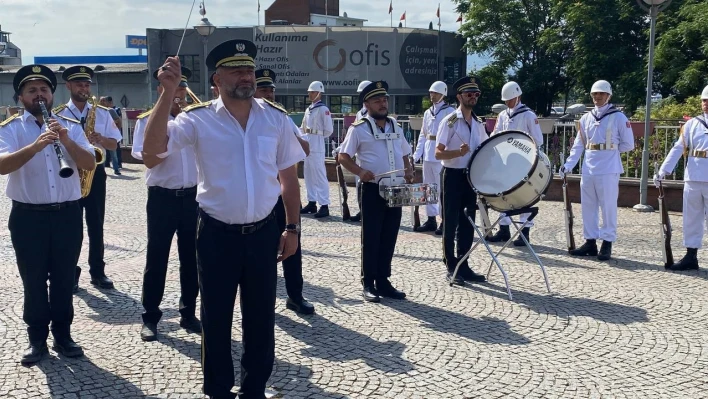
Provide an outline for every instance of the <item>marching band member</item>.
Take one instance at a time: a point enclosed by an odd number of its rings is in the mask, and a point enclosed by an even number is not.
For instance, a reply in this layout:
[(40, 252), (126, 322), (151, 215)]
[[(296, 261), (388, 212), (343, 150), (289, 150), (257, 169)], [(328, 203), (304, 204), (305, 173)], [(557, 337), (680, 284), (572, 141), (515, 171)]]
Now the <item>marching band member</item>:
[[(74, 317), (72, 292), (76, 264), (80, 255), (83, 229), (81, 211), (78, 201), (82, 197), (78, 169), (92, 170), (96, 165), (94, 151), (81, 128), (79, 121), (61, 116), (44, 120), (39, 102), (43, 100), (48, 112), (51, 108), (57, 83), (55, 73), (44, 65), (28, 65), (18, 69), (12, 85), (26, 112), (15, 114), (0, 124), (0, 174), (8, 176), (6, 194), (13, 201), (8, 225), (24, 293), (23, 319), (27, 326), (29, 345), (21, 359), (22, 364), (29, 365), (40, 361), (48, 351), (46, 341), (51, 327), (54, 343), (53, 349), (67, 357), (83, 356), (83, 349), (72, 340), (70, 329)], [(63, 179), (59, 176), (60, 164), (56, 148), (61, 148), (65, 162), (75, 173)], [(51, 283), (48, 293), (47, 280)]]
[[(193, 148), (186, 147), (163, 158), (143, 153), (144, 132), (148, 116), (152, 114), (152, 109), (138, 116), (134, 132), (133, 145), (131, 153), (134, 158), (142, 160), (148, 169), (146, 173), (146, 183), (148, 187), (147, 210), (147, 250), (141, 300), (144, 310), (142, 315), (143, 325), (140, 336), (143, 341), (153, 341), (157, 339), (157, 323), (161, 320), (162, 313), (159, 308), (164, 292), (171, 245), (175, 232), (178, 238), (179, 267), (181, 295), (179, 300), (180, 326), (193, 333), (201, 333), (201, 324), (195, 315), (197, 297), (199, 292), (195, 243), (198, 208), (196, 200), (197, 188), (197, 173), (196, 162)], [(191, 72), (188, 68), (182, 67), (180, 82), (173, 98), (179, 102), (172, 102), (168, 119), (173, 120), (181, 111), (181, 105), (186, 105), (187, 87)], [(162, 85), (157, 85), (158, 95), (164, 91)], [(152, 75), (157, 80), (158, 69)]]
[[(487, 137), (484, 124), (472, 110), (481, 94), (478, 77), (465, 76), (454, 83), (453, 89), (457, 94), (459, 106), (456, 110), (441, 121), (437, 132), (435, 157), (442, 161), (442, 187), (441, 191), (443, 220), (443, 261), (447, 268), (447, 281), (463, 286), (464, 281), (479, 282), (485, 281), (485, 277), (472, 271), (466, 260), (461, 266), (453, 282), (452, 277), (457, 263), (472, 246), (474, 231), (466, 215), (475, 220), (476, 196), (468, 181), (466, 171), (471, 155), (470, 149), (479, 146)], [(457, 236), (457, 256), (455, 256), (455, 240)]]
[[(231, 346), (232, 319), (237, 290), (241, 288), (242, 336), (241, 380), (239, 395), (244, 398), (263, 398), (266, 384), (273, 367), (275, 343), (274, 331), (277, 273), (277, 262), (295, 254), (300, 227), (297, 223), (300, 199), (296, 164), (304, 158), (304, 154), (294, 135), (285, 110), (272, 104), (253, 98), (256, 89), (254, 60), (257, 50), (255, 44), (246, 40), (229, 40), (213, 48), (206, 58), (207, 68), (217, 71), (214, 80), (221, 94), (218, 99), (188, 107), (173, 120), (168, 122), (169, 111), (181, 75), (180, 60), (174, 56), (166, 59), (158, 76), (163, 90), (149, 118), (145, 132), (143, 153), (164, 158), (188, 146), (194, 147), (198, 171), (197, 201), (200, 206), (196, 242), (201, 301), (202, 339), (202, 367), (204, 378), (204, 393), (214, 398), (233, 398), (234, 373)], [(281, 236), (275, 217), (275, 206), (281, 190), (286, 213), (286, 230)]]
[[(361, 103), (365, 104), (368, 111), (367, 116), (351, 125), (344, 141), (339, 155), (341, 164), (352, 173), (359, 176), (361, 180), (362, 231), (361, 235), (362, 251), (362, 271), (363, 299), (369, 302), (380, 302), (380, 296), (396, 299), (404, 299), (406, 294), (394, 288), (390, 281), (392, 261), (402, 214), (401, 207), (388, 207), (382, 190), (387, 186), (402, 184), (404, 179), (409, 182), (413, 180), (413, 171), (408, 159), (411, 149), (405, 138), (401, 128), (394, 119), (388, 116), (388, 86), (386, 82), (377, 81), (369, 84), (360, 94)], [(405, 169), (405, 173), (387, 173)], [(356, 155), (358, 164), (351, 159)]]
[(672, 172), (682, 155), (688, 156), (684, 176), (683, 211), (684, 216), (683, 235), (683, 244), (687, 251), (685, 256), (677, 263), (668, 267), (668, 269), (677, 271), (699, 269), (697, 250), (702, 247), (702, 242), (704, 231), (705, 216), (708, 211), (708, 152), (708, 85), (703, 90), (701, 95), (702, 107), (702, 115), (693, 118), (686, 122), (681, 131), (681, 135), (667, 156), (654, 179), (654, 183), (658, 188), (659, 182)]
[[(309, 142), (310, 148), (310, 153), (306, 158), (304, 164), (304, 176), (308, 200), (308, 204), (300, 211), (305, 214), (314, 213), (315, 218), (329, 217), (329, 183), (327, 179), (325, 165), (325, 141), (333, 132), (333, 121), (329, 110), (322, 100), (322, 93), (324, 93), (324, 85), (318, 81), (313, 81), (308, 88), (308, 95), (312, 103), (306, 110), (302, 122), (302, 129), (305, 140)], [(316, 209), (316, 203), (320, 203), (320, 210)]]
[[(581, 117), (579, 124), (580, 128), (565, 164), (559, 171), (561, 177), (574, 168), (583, 152), (586, 152), (582, 168), (581, 187), (581, 207), (583, 222), (583, 232), (586, 242), (580, 247), (569, 252), (572, 256), (597, 256), (598, 261), (611, 259), (612, 243), (616, 240), (617, 220), (617, 204), (619, 189), (619, 177), (623, 170), (620, 154), (634, 149), (634, 139), (630, 123), (624, 114), (609, 102), (612, 95), (611, 83), (600, 79), (591, 87), (591, 95), (595, 108)], [(596, 239), (604, 240), (598, 254)], [(599, 226), (599, 216), (598, 207), (602, 214), (603, 226)]]
[[(298, 244), (296, 252), (282, 262), (283, 268), (283, 272), (288, 298), (286, 302), (286, 307), (300, 314), (311, 314), (315, 311), (314, 306), (305, 299), (302, 294), (303, 284), (302, 267), (301, 236), (298, 234)], [(275, 72), (269, 69), (260, 69), (255, 71), (256, 81), (256, 89), (255, 98), (260, 98), (275, 103), (275, 91), (276, 87), (274, 83), (276, 78)], [(285, 207), (283, 203), (282, 196), (279, 196), (275, 207), (276, 217), (281, 233), (285, 231), (286, 219)], [(291, 118), (288, 118), (291, 123), (293, 133), (297, 139), (305, 154), (309, 154), (309, 143), (300, 137), (300, 131)]]
[[(88, 261), (91, 284), (102, 288), (113, 289), (115, 284), (105, 275), (104, 246), (104, 227), (106, 192), (106, 177), (105, 167), (103, 163), (96, 165), (90, 192), (85, 198), (81, 198), (79, 202), (85, 213), (86, 224), (89, 242), (89, 250)], [(89, 112), (93, 106), (87, 102), (91, 94), (91, 85), (94, 74), (93, 70), (86, 66), (73, 66), (65, 70), (62, 75), (71, 98), (69, 102), (56, 108), (53, 112), (58, 115), (79, 120), (83, 129), (87, 129), (86, 123)], [(89, 139), (92, 145), (107, 154), (107, 150), (117, 150), (118, 141), (122, 140), (122, 136), (111, 116), (108, 108), (96, 104), (97, 109), (94, 130)], [(74, 292), (78, 291), (78, 283), (81, 272), (81, 268), (77, 264), (75, 280)]]
[[(536, 114), (529, 108), (522, 103), (520, 98), (522, 91), (519, 85), (512, 81), (505, 84), (502, 89), (501, 95), (501, 99), (506, 103), (507, 109), (499, 114), (492, 136), (503, 131), (512, 130), (517, 130), (529, 134), (539, 148), (543, 145), (543, 135)], [(506, 242), (511, 237), (510, 230), (511, 218), (504, 216), (499, 223), (499, 230), (487, 240), (490, 242)], [(535, 224), (531, 221), (523, 228), (521, 232), (530, 243), (529, 230)], [(530, 213), (525, 213), (520, 215), (520, 222), (525, 223), (530, 215)], [(514, 246), (521, 246), (525, 245), (520, 236), (513, 242)]]
[[(431, 86), (429, 90), (429, 94), (433, 105), (424, 113), (423, 124), (419, 137), (414, 157), (416, 163), (422, 158), (423, 162), (423, 183), (430, 184), (436, 184), (440, 191), (440, 175), (442, 168), (441, 162), (435, 158), (436, 140), (436, 135), (441, 121), (447, 116), (455, 112), (455, 109), (445, 102), (444, 100), (447, 95), (447, 85), (441, 81), (436, 81)], [(426, 212), (428, 220), (416, 229), (417, 232), (437, 231), (438, 227), (436, 218), (439, 214), (439, 205), (436, 203), (426, 205)], [(442, 234), (442, 225), (439, 230)]]

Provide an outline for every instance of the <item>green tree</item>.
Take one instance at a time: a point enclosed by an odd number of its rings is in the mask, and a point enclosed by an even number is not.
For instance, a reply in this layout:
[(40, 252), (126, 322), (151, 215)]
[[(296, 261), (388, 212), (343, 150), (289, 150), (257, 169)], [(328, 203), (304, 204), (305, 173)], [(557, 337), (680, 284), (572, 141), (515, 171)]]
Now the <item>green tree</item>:
[(473, 70), (470, 74), (480, 79), (481, 83), (481, 89), (482, 93), (475, 108), (476, 115), (490, 115), (493, 104), (501, 103), (500, 96), (501, 90), (507, 79), (506, 70), (496, 63), (492, 63), (485, 66), (477, 71)]
[(704, 0), (674, 0), (666, 10), (660, 14), (657, 23), (657, 42), (655, 63), (657, 79), (661, 92), (664, 96), (675, 95), (679, 101), (701, 92), (703, 88), (708, 82), (708, 10), (708, 2)]

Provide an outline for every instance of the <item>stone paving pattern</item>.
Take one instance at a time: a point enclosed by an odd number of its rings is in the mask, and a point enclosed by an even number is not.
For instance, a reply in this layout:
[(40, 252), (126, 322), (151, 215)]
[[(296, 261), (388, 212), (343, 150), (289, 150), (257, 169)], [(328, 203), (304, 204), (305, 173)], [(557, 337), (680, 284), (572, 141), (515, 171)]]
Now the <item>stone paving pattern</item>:
[[(276, 326), (276, 362), (268, 388), (278, 397), (293, 398), (678, 398), (708, 397), (708, 274), (705, 269), (682, 273), (666, 272), (661, 265), (658, 214), (638, 214), (629, 209), (620, 209), (619, 234), (611, 262), (572, 259), (566, 254), (561, 203), (544, 202), (531, 237), (548, 273), (553, 293), (546, 292), (541, 273), (526, 249), (511, 248), (501, 256), (502, 265), (509, 271), (514, 299), (509, 301), (500, 273), (494, 268), (490, 282), (451, 288), (444, 280), (440, 237), (410, 231), (410, 209), (405, 209), (393, 266), (393, 284), (408, 294), (408, 301), (383, 300), (381, 304), (363, 303), (359, 281), (359, 224), (341, 223), (335, 184), (331, 185), (332, 217), (322, 220), (303, 217), (305, 296), (316, 305), (317, 315), (301, 317), (286, 309), (282, 269), (279, 274)], [(22, 287), (5, 221), (1, 230), (0, 270), (0, 398), (201, 398), (200, 335), (188, 334), (178, 326), (178, 262), (174, 241), (158, 342), (145, 343), (140, 340), (141, 314), (140, 296), (146, 244), (144, 167), (127, 164), (122, 176), (109, 175), (105, 230), (107, 273), (115, 282), (117, 290), (99, 290), (89, 284), (87, 273), (81, 275), (81, 290), (75, 297), (74, 338), (84, 347), (87, 356), (77, 359), (59, 358), (53, 350), (41, 363), (27, 369), (18, 361), (27, 342), (22, 316)], [(681, 258), (681, 214), (672, 214), (676, 258)], [(234, 311), (233, 358), (240, 358), (240, 311)], [(485, 272), (490, 258), (484, 250), (472, 254), (473, 269)], [(0, 207), (0, 219), (7, 221), (10, 203), (4, 195)], [(582, 244), (580, 208), (576, 203), (576, 240)], [(87, 245), (85, 240), (80, 264), (85, 266)], [(356, 200), (350, 199), (351, 210), (356, 211)]]

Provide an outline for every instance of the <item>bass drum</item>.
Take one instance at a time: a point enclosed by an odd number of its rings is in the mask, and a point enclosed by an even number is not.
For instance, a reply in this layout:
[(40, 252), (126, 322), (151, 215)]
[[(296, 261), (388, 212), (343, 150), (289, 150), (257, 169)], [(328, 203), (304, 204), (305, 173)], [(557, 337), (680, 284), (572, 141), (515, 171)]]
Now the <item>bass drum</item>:
[(550, 185), (552, 178), (550, 161), (546, 155), (540, 151), (532, 138), (527, 134), (521, 131), (507, 130), (490, 137), (477, 148), (470, 159), (467, 169), (468, 180), (474, 191), (485, 200), (492, 209), (502, 212), (529, 207), (540, 201), (544, 196)]

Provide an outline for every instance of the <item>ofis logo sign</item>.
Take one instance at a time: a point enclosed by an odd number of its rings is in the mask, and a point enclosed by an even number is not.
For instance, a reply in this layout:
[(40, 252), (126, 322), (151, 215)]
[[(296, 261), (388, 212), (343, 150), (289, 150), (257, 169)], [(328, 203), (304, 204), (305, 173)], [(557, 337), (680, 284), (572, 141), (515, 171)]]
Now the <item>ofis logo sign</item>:
[(334, 67), (330, 67), (331, 63), (322, 62), (323, 59), (326, 59), (326, 48), (332, 46), (336, 46), (337, 41), (329, 39), (321, 42), (317, 45), (313, 51), (313, 59), (318, 68), (327, 72), (338, 72), (344, 69), (348, 61), (351, 65), (358, 66), (363, 64), (369, 66), (388, 66), (391, 61), (389, 57), (390, 51), (388, 50), (379, 51), (379, 45), (371, 42), (367, 45), (366, 50), (354, 50), (348, 53), (341, 47), (338, 51), (339, 59)]

